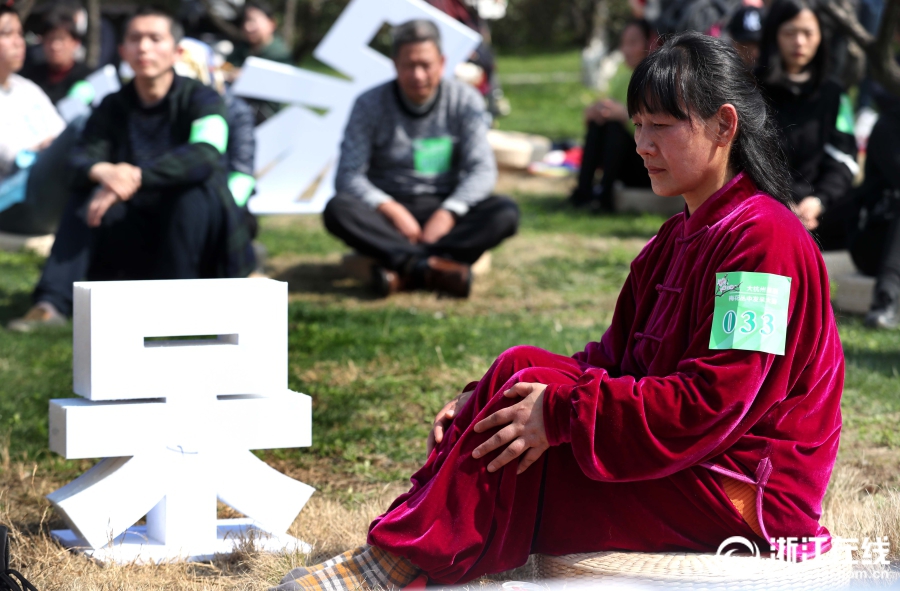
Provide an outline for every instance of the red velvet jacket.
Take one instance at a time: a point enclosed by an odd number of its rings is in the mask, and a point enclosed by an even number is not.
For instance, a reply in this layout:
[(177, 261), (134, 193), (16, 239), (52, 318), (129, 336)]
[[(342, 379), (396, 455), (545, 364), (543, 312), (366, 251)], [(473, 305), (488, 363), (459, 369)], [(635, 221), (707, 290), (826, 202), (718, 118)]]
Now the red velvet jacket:
[[(575, 385), (550, 384), (545, 392), (544, 412), (548, 437), (552, 445), (570, 442), (579, 467), (593, 480), (614, 482), (656, 479), (699, 465), (759, 486), (757, 514), (766, 538), (828, 536), (827, 530), (819, 525), (823, 499), (837, 454), (841, 424), (840, 404), (844, 375), (843, 354), (829, 298), (829, 284), (823, 259), (814, 241), (791, 210), (758, 190), (742, 172), (692, 214), (680, 214), (667, 221), (632, 264), (630, 274), (618, 300), (611, 326), (598, 343), (591, 343), (574, 358), (584, 364), (584, 374)], [(717, 272), (749, 271), (781, 275), (792, 278), (784, 356), (743, 350), (711, 350), (709, 345)]]

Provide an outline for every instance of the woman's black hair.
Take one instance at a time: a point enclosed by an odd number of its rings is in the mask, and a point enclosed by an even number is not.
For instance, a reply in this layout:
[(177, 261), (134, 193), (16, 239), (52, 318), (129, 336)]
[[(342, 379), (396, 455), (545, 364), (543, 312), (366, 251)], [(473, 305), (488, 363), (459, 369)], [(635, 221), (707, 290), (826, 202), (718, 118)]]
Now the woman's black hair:
[(769, 8), (763, 25), (761, 45), (757, 71), (757, 75), (764, 84), (777, 83), (784, 75), (782, 59), (778, 45), (778, 30), (784, 23), (793, 19), (803, 10), (809, 10), (814, 14), (819, 25), (821, 36), (821, 41), (815, 56), (808, 66), (811, 76), (811, 81), (814, 87), (818, 88), (828, 75), (829, 65), (829, 57), (830, 35), (817, 4), (812, 0), (775, 0)]
[(731, 103), (737, 111), (738, 129), (729, 157), (729, 166), (736, 171), (744, 171), (760, 189), (788, 207), (791, 202), (789, 174), (777, 135), (777, 126), (771, 116), (768, 105), (759, 91), (756, 81), (731, 45), (712, 37), (694, 32), (686, 32), (669, 38), (638, 65), (633, 74), (628, 89), (627, 106), (630, 117), (638, 113), (665, 113), (679, 120), (708, 119), (714, 116), (722, 105)]

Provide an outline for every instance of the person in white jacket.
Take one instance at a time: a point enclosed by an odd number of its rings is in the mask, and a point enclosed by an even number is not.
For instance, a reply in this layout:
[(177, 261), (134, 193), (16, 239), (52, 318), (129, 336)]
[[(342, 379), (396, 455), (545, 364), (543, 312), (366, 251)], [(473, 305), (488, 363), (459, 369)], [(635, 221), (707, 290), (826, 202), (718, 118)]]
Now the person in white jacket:
[(65, 123), (48, 97), (37, 85), (15, 73), (22, 68), (25, 56), (25, 46), (22, 24), (18, 15), (11, 7), (0, 5), (0, 231), (24, 234), (39, 234), (53, 232), (65, 203), (67, 185), (65, 159), (67, 151), (79, 134), (80, 125), (72, 125), (67, 131)]

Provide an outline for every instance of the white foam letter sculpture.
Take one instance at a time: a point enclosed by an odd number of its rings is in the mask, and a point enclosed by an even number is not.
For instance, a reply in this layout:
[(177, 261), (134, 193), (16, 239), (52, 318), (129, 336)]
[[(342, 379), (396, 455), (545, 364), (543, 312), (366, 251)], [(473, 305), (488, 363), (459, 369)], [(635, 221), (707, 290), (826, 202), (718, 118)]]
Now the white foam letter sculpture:
[[(256, 159), (257, 193), (249, 202), (250, 211), (257, 214), (321, 212), (334, 191), (333, 184), (341, 138), (355, 99), (362, 91), (395, 78), (392, 61), (368, 46), (384, 23), (395, 25), (414, 19), (429, 19), (438, 26), (442, 39), (442, 50), (446, 58), (445, 77), (452, 77), (456, 65), (466, 61), (482, 38), (477, 33), (421, 0), (352, 0), (313, 53), (317, 59), (347, 76), (350, 80), (329, 76), (258, 58), (248, 58), (233, 90), (239, 96), (291, 104), (256, 129), (257, 148)], [(327, 109), (326, 115), (319, 115), (305, 107)]]
[[(68, 459), (106, 457), (79, 478), (47, 497), (72, 529), (52, 532), (63, 545), (79, 549), (102, 561), (131, 562), (208, 559), (216, 553), (229, 553), (243, 539), (252, 538), (260, 550), (292, 548), (308, 552), (308, 546), (284, 533), (315, 490), (272, 469), (249, 450), (310, 446), (311, 442), (311, 398), (287, 389), (287, 283), (263, 279), (195, 280), (74, 283), (74, 392), (84, 398), (50, 400), (50, 449)], [(246, 519), (217, 520), (217, 499), (246, 515)], [(146, 527), (133, 525), (146, 514)]]

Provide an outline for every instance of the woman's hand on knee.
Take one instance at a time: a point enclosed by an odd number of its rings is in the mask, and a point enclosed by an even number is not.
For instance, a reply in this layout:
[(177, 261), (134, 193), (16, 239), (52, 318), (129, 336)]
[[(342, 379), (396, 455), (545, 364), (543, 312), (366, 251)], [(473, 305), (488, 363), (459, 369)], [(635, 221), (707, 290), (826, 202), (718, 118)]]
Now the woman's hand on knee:
[(430, 433), (427, 442), (427, 453), (429, 456), (431, 452), (443, 439), (444, 433), (459, 411), (465, 404), (471, 396), (474, 390), (469, 390), (462, 393), (454, 399), (446, 404), (436, 416)]
[(494, 472), (513, 460), (520, 457), (517, 474), (521, 474), (545, 452), (549, 447), (544, 424), (543, 409), (543, 396), (546, 384), (519, 382), (503, 393), (508, 398), (523, 398), (519, 403), (496, 412), (476, 424), (474, 428), (475, 432), (480, 433), (499, 427), (504, 427), (472, 452), (473, 458), (479, 458), (507, 444), (507, 448), (488, 465), (488, 472)]

